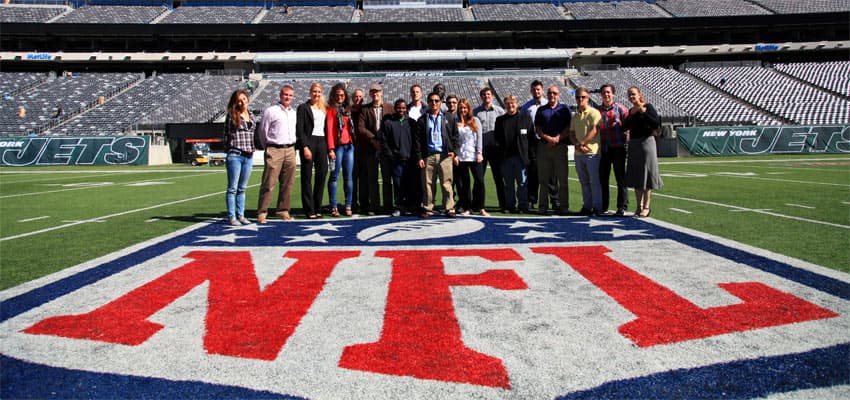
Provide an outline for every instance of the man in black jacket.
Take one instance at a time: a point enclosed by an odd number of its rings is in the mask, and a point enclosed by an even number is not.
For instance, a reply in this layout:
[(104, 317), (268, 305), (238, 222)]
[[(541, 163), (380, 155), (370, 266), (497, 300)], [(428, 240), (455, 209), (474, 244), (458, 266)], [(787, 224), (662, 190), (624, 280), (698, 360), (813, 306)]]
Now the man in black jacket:
[(519, 212), (528, 213), (527, 168), (530, 162), (529, 151), (529, 135), (533, 135), (534, 125), (529, 114), (519, 112), (518, 100), (516, 96), (510, 95), (504, 99), (505, 109), (505, 114), (496, 118), (494, 131), (495, 139), (502, 151), (502, 162), (500, 166), (505, 185), (505, 208), (512, 213), (517, 211), (516, 206), (518, 202)]
[(418, 119), (414, 153), (421, 170), (423, 196), (422, 201), (423, 211), (421, 216), (426, 218), (433, 215), (436, 178), (440, 178), (441, 183), (443, 200), (447, 216), (455, 217), (452, 181), (453, 183), (453, 166), (455, 162), (455, 151), (458, 133), (456, 117), (452, 114), (441, 111), (441, 99), (438, 93), (432, 93), (428, 95), (429, 110)]
[(413, 136), (417, 128), (416, 121), (406, 117), (407, 107), (405, 100), (399, 99), (394, 102), (394, 114), (384, 119), (382, 128), (378, 134), (378, 138), (382, 145), (382, 152), (381, 156), (385, 166), (390, 170), (392, 178), (393, 204), (392, 216), (400, 216), (403, 212), (416, 210), (421, 197), (418, 165), (412, 164), (413, 144)]

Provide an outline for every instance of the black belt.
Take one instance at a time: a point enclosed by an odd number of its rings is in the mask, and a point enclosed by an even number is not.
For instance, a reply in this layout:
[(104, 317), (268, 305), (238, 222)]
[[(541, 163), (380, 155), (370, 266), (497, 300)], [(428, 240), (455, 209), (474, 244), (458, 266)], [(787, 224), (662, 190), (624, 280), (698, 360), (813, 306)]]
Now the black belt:
[(294, 146), (294, 144), (281, 144), (267, 143), (267, 147), (280, 148), (290, 148)]

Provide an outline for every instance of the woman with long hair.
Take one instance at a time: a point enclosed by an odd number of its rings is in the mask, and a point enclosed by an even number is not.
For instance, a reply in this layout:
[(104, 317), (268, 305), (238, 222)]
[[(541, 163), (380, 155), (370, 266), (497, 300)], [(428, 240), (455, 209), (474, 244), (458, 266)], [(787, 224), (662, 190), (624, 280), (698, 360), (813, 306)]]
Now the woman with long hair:
[(310, 86), (309, 99), (302, 104), (298, 106), (296, 113), (297, 117), (296, 128), (297, 145), (301, 159), (301, 196), (303, 211), (308, 219), (315, 219), (321, 216), (320, 211), (324, 195), (324, 185), (328, 168), (328, 161), (326, 131), (326, 105), (321, 84), (315, 82)]
[[(458, 142), (458, 150), (455, 155), (455, 169), (454, 176), (456, 180), (459, 200), (459, 205), (463, 210), (461, 215), (469, 215), (470, 211), (479, 213), (483, 216), (489, 215), (485, 209), (485, 196), (484, 177), (482, 125), (478, 118), (473, 115), (471, 103), (465, 98), (459, 101), (457, 110)], [(470, 184), (470, 171), (473, 179), (473, 185)]]
[(331, 210), (331, 214), (336, 217), (340, 215), (337, 203), (337, 187), (340, 170), (344, 173), (344, 197), (345, 215), (352, 216), (352, 204), (353, 182), (352, 177), (354, 162), (354, 126), (351, 120), (350, 100), (344, 83), (338, 83), (331, 88), (326, 117), (326, 139), (329, 159), (335, 162), (328, 183), (328, 188)]
[(226, 206), (230, 225), (237, 226), (250, 224), (249, 220), (244, 217), (245, 207), (245, 193), (252, 169), (252, 161), (254, 149), (254, 132), (256, 125), (253, 116), (248, 109), (249, 95), (246, 90), (240, 89), (233, 92), (228, 102), (224, 128), (224, 142), (227, 154), (225, 163), (227, 175)]
[(646, 102), (639, 88), (631, 86), (628, 90), (628, 97), (633, 106), (623, 124), (624, 129), (629, 130), (629, 145), (628, 158), (625, 179), (627, 187), (634, 187), (637, 204), (637, 208), (635, 212), (635, 217), (649, 217), (651, 213), (651, 193), (653, 189), (661, 189), (663, 185), (658, 169), (657, 151), (654, 133), (660, 126), (660, 118), (652, 105)]

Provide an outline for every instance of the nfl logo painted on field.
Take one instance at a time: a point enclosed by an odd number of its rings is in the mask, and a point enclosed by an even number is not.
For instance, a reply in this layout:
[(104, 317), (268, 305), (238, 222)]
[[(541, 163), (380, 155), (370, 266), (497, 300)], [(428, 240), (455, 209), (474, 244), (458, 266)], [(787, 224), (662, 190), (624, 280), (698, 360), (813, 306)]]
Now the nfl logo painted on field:
[(850, 390), (850, 280), (847, 275), (669, 225), (637, 219), (531, 218), (392, 219), (379, 217), (272, 223), (239, 227), (204, 224), (0, 293), (1, 397), (252, 398), (366, 399), (733, 398), (762, 397), (777, 393), (804, 398), (845, 398)]

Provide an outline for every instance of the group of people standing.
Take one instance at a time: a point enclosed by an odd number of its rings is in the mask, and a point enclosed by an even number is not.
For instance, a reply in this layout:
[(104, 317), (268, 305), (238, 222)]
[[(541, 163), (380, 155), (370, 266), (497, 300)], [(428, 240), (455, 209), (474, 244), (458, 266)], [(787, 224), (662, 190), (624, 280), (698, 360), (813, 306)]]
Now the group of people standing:
[[(574, 114), (560, 100), (560, 89), (554, 85), (549, 87), (543, 100), (543, 84), (535, 79), (530, 88), (532, 99), (520, 106), (516, 95), (504, 96), (504, 109), (497, 104), (491, 88), (480, 90), (481, 105), (473, 108), (470, 100), (446, 94), (441, 83), (425, 96), (420, 85), (410, 87), (411, 100), (397, 99), (391, 104), (384, 101), (382, 85), (372, 84), (367, 92), (372, 102), (364, 103), (366, 95), (360, 88), (349, 93), (342, 82), (331, 87), (327, 101), (320, 83), (311, 84), (309, 100), (293, 109), (294, 87), (283, 85), (278, 103), (265, 109), (258, 125), (248, 110), (248, 91), (236, 90), (229, 100), (225, 126), (227, 184), (226, 201), (230, 225), (250, 224), (245, 217), (245, 192), (251, 171), (253, 151), (265, 149), (265, 163), (257, 211), (257, 222), (266, 223), (275, 186), (279, 186), (276, 213), (281, 220), (292, 220), (291, 196), (296, 166), (296, 152), (300, 158), (302, 207), (305, 218), (316, 219), (325, 211), (336, 217), (341, 215), (412, 214), (427, 218), (435, 214), (436, 185), (439, 181), (446, 216), (478, 214), (487, 217), (484, 175), (489, 163), (501, 212), (526, 213), (537, 205), (538, 214), (556, 213), (569, 214), (568, 169), (568, 145), (574, 146), (576, 171), (582, 188), (582, 215), (601, 215), (608, 210), (608, 182), (612, 167), (618, 185), (616, 215), (624, 215), (628, 205), (627, 187), (635, 188), (637, 207), (634, 216), (650, 216), (651, 190), (661, 188), (653, 133), (660, 128), (660, 120), (653, 106), (645, 101), (637, 87), (629, 88), (630, 109), (613, 101), (615, 90), (609, 83), (600, 88), (603, 103), (593, 108), (586, 87), (575, 91), (578, 106)], [(342, 174), (344, 201), (338, 205), (337, 189)], [(323, 207), (325, 181), (329, 198), (328, 207)], [(379, 175), (384, 185), (379, 191)]]

